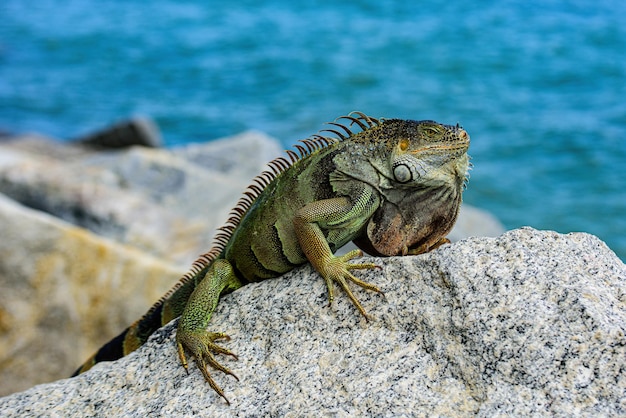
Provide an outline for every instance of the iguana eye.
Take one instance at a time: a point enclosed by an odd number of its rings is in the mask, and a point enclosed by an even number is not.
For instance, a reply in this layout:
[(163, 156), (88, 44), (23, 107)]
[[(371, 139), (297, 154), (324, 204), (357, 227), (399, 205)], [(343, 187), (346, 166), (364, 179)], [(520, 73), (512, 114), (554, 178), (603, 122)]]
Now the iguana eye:
[(412, 179), (412, 173), (409, 167), (405, 164), (399, 164), (394, 167), (393, 170), (394, 177), (397, 181), (401, 183), (405, 183), (411, 181)]
[(431, 138), (435, 138), (441, 135), (441, 131), (438, 125), (429, 125), (431, 126), (426, 125), (421, 127), (421, 132), (422, 130), (423, 134)]

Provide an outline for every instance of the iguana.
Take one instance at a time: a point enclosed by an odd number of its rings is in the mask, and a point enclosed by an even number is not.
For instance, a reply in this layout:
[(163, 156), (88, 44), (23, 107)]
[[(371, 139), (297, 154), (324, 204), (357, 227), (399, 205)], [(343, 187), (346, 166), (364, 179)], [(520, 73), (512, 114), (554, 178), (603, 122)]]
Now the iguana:
[(371, 255), (391, 256), (424, 253), (448, 241), (445, 237), (456, 220), (467, 178), (469, 135), (460, 127), (440, 124), (436, 122), (372, 118), (358, 111), (330, 122), (332, 136), (314, 135), (269, 163), (269, 169), (256, 177), (232, 211), (227, 222), (216, 235), (212, 249), (195, 261), (188, 273), (141, 318), (104, 346), (74, 374), (82, 373), (98, 362), (117, 359), (139, 348), (156, 329), (180, 316), (176, 336), (178, 354), (183, 367), (188, 370), (187, 353), (192, 355), (209, 385), (228, 403), (228, 399), (208, 371), (207, 364), (224, 373), (236, 377), (231, 371), (216, 360), (214, 354), (236, 355), (215, 342), (230, 339), (225, 333), (206, 331), (220, 297), (249, 283), (279, 276), (309, 261), (326, 282), (330, 305), (334, 298), (334, 285), (338, 284), (361, 314), (367, 319), (366, 312), (349, 287), (350, 283), (381, 294), (380, 288), (355, 277), (350, 270), (378, 268), (372, 263), (350, 263), (351, 259), (363, 255), (358, 249), (336, 257), (335, 251), (350, 241)]

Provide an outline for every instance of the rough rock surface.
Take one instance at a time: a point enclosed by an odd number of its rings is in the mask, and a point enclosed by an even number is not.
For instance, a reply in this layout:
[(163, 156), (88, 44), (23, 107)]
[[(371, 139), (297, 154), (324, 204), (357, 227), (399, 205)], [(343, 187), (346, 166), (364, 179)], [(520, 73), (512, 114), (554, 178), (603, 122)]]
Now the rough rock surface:
[(144, 348), (117, 362), (101, 364), (77, 378), (46, 384), (0, 399), (3, 416), (41, 415), (46, 416), (367, 416), (625, 416), (626, 403), (626, 266), (596, 237), (581, 233), (564, 235), (525, 228), (494, 238), (471, 238), (420, 256), (373, 260), (384, 268), (362, 273), (361, 277), (383, 288), (385, 297), (358, 289), (356, 293), (374, 320), (365, 323), (342, 293), (329, 309), (324, 282), (307, 266), (280, 278), (244, 287), (223, 299), (212, 321), (212, 327), (229, 333), (233, 339), (224, 345), (239, 354), (239, 360), (222, 359), (240, 378), (240, 382), (218, 372), (213, 373), (233, 404), (229, 406), (207, 387), (195, 365), (188, 376), (178, 362), (173, 341), (174, 323), (158, 331)]
[[(151, 149), (139, 147), (106, 151), (67, 144), (37, 136), (30, 136), (0, 142), (0, 323), (0, 396), (28, 388), (35, 384), (66, 377), (94, 351), (136, 319), (187, 270), (197, 255), (209, 249), (215, 229), (220, 226), (250, 180), (263, 169), (267, 161), (282, 153), (278, 141), (257, 132), (248, 132), (231, 138), (170, 149)], [(491, 216), (464, 206), (455, 238), (472, 235), (498, 235), (503, 229)]]
[[(94, 342), (104, 343), (144, 313), (146, 309), (177, 281), (185, 270), (162, 261), (135, 248), (103, 238), (44, 213), (27, 208), (0, 194), (0, 222), (2, 234), (0, 243), (0, 395), (26, 389), (34, 384), (68, 376), (74, 368), (96, 348)], [(126, 304), (119, 304), (119, 300), (127, 300)]]

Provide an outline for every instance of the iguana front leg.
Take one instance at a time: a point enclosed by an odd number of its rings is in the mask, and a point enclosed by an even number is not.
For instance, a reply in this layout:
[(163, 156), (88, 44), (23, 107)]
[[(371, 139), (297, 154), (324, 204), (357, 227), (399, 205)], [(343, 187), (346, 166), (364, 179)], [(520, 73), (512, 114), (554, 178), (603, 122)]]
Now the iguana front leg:
[(294, 219), (294, 228), (301, 248), (308, 260), (324, 279), (328, 288), (330, 305), (334, 298), (334, 286), (333, 282), (337, 282), (364, 317), (368, 319), (366, 312), (348, 286), (349, 281), (369, 290), (382, 293), (378, 287), (363, 281), (351, 274), (349, 270), (381, 268), (373, 263), (351, 264), (348, 261), (363, 254), (360, 250), (354, 250), (342, 256), (333, 255), (322, 229), (330, 230), (329, 235), (334, 231), (339, 241), (342, 235), (352, 238), (369, 218), (376, 208), (377, 199), (370, 190), (364, 189), (354, 204), (347, 197), (341, 197), (317, 201), (307, 204), (298, 211)]
[(214, 358), (213, 353), (217, 353), (229, 355), (237, 359), (237, 356), (228, 350), (216, 344), (215, 341), (222, 339), (228, 340), (229, 336), (223, 333), (215, 333), (206, 331), (210, 319), (217, 305), (220, 295), (226, 290), (233, 290), (243, 286), (235, 274), (231, 265), (227, 260), (219, 259), (212, 264), (191, 295), (184, 309), (179, 321), (176, 336), (178, 354), (184, 369), (189, 369), (185, 353), (186, 349), (192, 354), (205, 379), (213, 389), (229, 403), (223, 391), (214, 381), (207, 369), (207, 363), (214, 368), (232, 376), (238, 380), (237, 376), (227, 368), (223, 366)]

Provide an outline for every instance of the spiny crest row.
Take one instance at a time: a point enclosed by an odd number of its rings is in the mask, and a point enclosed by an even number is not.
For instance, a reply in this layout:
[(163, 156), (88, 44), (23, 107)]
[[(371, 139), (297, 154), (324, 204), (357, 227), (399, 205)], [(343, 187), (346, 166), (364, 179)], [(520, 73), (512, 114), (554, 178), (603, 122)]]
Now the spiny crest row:
[[(381, 120), (370, 117), (361, 112), (355, 111), (346, 116), (342, 116), (328, 123), (340, 129), (327, 129), (320, 131), (334, 133), (338, 138), (327, 137), (317, 134), (300, 141), (303, 145), (297, 144), (293, 146), (297, 151), (289, 150), (285, 151), (289, 159), (280, 156), (268, 163), (269, 168), (254, 178), (230, 213), (225, 224), (219, 228), (214, 238), (211, 250), (201, 256), (193, 263), (191, 268), (181, 279), (178, 284), (163, 297), (163, 301), (185, 283), (190, 280), (204, 268), (216, 259), (226, 246), (236, 228), (245, 214), (265, 188), (281, 173), (298, 161), (318, 150), (347, 139), (354, 134), (352, 128), (355, 124), (363, 131), (381, 124)], [(349, 126), (336, 122), (342, 119), (350, 121)]]

